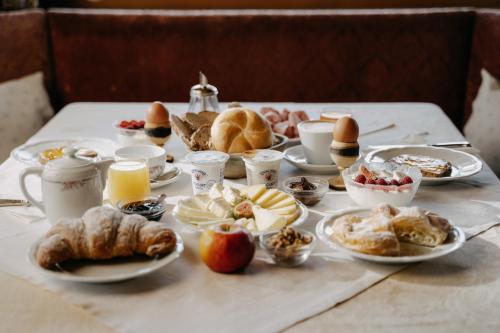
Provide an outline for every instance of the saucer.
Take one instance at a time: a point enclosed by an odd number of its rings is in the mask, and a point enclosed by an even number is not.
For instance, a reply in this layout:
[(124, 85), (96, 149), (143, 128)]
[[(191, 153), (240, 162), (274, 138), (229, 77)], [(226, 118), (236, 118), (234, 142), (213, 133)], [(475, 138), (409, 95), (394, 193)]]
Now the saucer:
[(153, 180), (150, 180), (150, 185), (151, 189), (154, 189), (159, 188), (172, 183), (178, 180), (182, 172), (180, 168), (171, 165), (167, 163), (167, 164), (164, 171), (160, 176)]
[(327, 174), (338, 173), (338, 168), (332, 161), (332, 165), (321, 165), (311, 164), (307, 163), (303, 150), (302, 145), (297, 145), (287, 148), (284, 152), (284, 158), (291, 164), (298, 168), (312, 173), (321, 174)]

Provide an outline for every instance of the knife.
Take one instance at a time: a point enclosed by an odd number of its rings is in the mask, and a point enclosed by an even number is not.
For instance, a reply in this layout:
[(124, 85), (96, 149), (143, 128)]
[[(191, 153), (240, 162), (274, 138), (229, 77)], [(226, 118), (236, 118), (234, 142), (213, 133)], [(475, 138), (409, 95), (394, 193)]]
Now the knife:
[(448, 148), (467, 151), (468, 152), (477, 154), (481, 152), (477, 149), (472, 147), (472, 145), (467, 141), (454, 141), (452, 142), (446, 142), (430, 144), (404, 144), (382, 145), (369, 145), (365, 150), (374, 150), (394, 148), (402, 148), (406, 147), (410, 148), (415, 147), (429, 147)]
[(25, 200), (11, 199), (0, 199), (0, 207), (20, 206), (28, 206), (32, 205), (27, 201)]

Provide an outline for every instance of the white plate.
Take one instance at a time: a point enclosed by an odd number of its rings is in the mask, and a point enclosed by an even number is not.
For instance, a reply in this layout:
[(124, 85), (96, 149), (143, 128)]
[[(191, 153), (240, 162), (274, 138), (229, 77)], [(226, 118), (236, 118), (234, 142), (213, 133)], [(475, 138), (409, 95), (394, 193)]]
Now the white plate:
[(39, 160), (39, 154), (45, 150), (65, 146), (74, 146), (78, 148), (90, 149), (96, 151), (98, 155), (97, 160), (98, 160), (104, 157), (113, 157), (116, 149), (116, 145), (112, 140), (101, 138), (77, 138), (73, 139), (58, 139), (41, 141), (24, 144), (16, 148), (11, 152), (11, 156), (18, 161), (32, 166), (36, 166), (40, 165)]
[(450, 162), (452, 165), (452, 172), (450, 176), (438, 178), (428, 177), (422, 177), (422, 185), (437, 185), (474, 175), (480, 172), (483, 166), (481, 160), (471, 154), (460, 151), (447, 148), (427, 147), (403, 146), (395, 147), (381, 149), (373, 151), (367, 154), (365, 158), (365, 162), (384, 162), (392, 158), (401, 154), (408, 154), (423, 155), (441, 159)]
[[(288, 225), (291, 226), (296, 227), (304, 223), (307, 219), (309, 215), (309, 212), (306, 206), (299, 201), (295, 201), (300, 211), (300, 213), (296, 220)], [(172, 214), (177, 222), (184, 226), (188, 229), (197, 232), (203, 231), (206, 227), (197, 227), (193, 224), (185, 222), (178, 218), (177, 214), (178, 206), (175, 206), (172, 212)], [(261, 235), (271, 230), (267, 230), (262, 232), (256, 231), (252, 232), (253, 237), (257, 237)], [(209, 226), (213, 226), (213, 224)]]
[(28, 258), (31, 264), (40, 272), (49, 277), (62, 280), (75, 282), (90, 283), (107, 283), (127, 280), (143, 276), (151, 273), (167, 265), (177, 259), (184, 250), (184, 244), (180, 235), (176, 232), (177, 243), (173, 252), (161, 258), (151, 258), (136, 256), (125, 258), (116, 258), (107, 260), (95, 261), (86, 260), (64, 263), (60, 265), (63, 270), (58, 271), (45, 269), (38, 265), (36, 258), (36, 251), (42, 239), (39, 240), (32, 245), (28, 253)]
[(332, 222), (336, 219), (347, 214), (357, 214), (365, 217), (372, 210), (367, 208), (357, 208), (355, 209), (349, 209), (340, 211), (332, 215), (328, 215), (318, 222), (316, 226), (316, 233), (321, 240), (331, 248), (355, 258), (378, 263), (389, 264), (404, 264), (429, 260), (441, 257), (457, 250), (462, 247), (466, 240), (465, 235), (462, 229), (456, 226), (452, 226), (447, 239), (443, 244), (433, 248), (411, 244), (401, 242), (401, 250), (403, 255), (396, 257), (372, 255), (362, 253), (346, 248), (331, 238), (332, 232)]
[(182, 173), (181, 169), (175, 166), (173, 166), (167, 163), (167, 164), (164, 171), (162, 175), (159, 176), (159, 177), (152, 181), (150, 181), (150, 185), (151, 189), (156, 189), (172, 183), (178, 180), (180, 176)]
[(302, 145), (298, 145), (287, 148), (284, 152), (284, 158), (290, 163), (296, 167), (305, 171), (317, 174), (327, 174), (338, 173), (338, 168), (332, 161), (332, 165), (319, 165), (311, 164), (307, 163), (303, 150)]

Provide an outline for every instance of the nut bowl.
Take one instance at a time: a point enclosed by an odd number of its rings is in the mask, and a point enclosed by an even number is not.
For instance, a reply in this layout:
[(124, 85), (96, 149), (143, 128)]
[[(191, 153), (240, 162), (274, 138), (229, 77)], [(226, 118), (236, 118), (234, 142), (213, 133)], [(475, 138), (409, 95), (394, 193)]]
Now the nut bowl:
[(297, 248), (273, 248), (269, 243), (269, 239), (278, 233), (280, 231), (273, 231), (259, 235), (259, 244), (262, 249), (270, 256), (274, 263), (280, 266), (288, 267), (292, 267), (300, 265), (307, 260), (314, 249), (316, 245), (316, 237), (313, 233), (303, 229), (297, 229), (297, 231), (304, 235), (311, 237), (312, 241), (308, 244), (302, 245)]
[[(422, 178), (420, 170), (416, 167), (410, 166), (403, 166), (392, 163), (366, 163), (359, 161), (341, 173), (349, 196), (357, 205), (364, 207), (373, 207), (381, 203), (387, 203), (394, 206), (406, 206), (412, 201), (418, 189)], [(355, 181), (355, 179), (359, 173), (359, 168), (362, 164), (372, 171), (378, 174), (392, 174), (395, 172), (409, 176), (413, 182), (408, 184), (398, 185), (363, 184)]]

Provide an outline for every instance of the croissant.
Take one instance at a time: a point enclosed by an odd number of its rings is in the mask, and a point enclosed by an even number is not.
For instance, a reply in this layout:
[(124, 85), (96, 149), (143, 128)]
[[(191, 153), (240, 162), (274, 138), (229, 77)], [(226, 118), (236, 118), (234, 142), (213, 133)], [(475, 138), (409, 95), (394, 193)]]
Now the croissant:
[(97, 260), (131, 256), (136, 253), (146, 255), (150, 257), (166, 255), (175, 249), (176, 237), (174, 232), (163, 224), (156, 222), (151, 222), (139, 215), (127, 215), (108, 207), (96, 207), (90, 209), (80, 218), (63, 218), (49, 230), (37, 249), (36, 260), (41, 267), (52, 268), (55, 264), (72, 259), (88, 259)]

